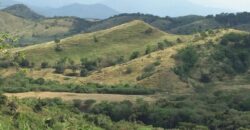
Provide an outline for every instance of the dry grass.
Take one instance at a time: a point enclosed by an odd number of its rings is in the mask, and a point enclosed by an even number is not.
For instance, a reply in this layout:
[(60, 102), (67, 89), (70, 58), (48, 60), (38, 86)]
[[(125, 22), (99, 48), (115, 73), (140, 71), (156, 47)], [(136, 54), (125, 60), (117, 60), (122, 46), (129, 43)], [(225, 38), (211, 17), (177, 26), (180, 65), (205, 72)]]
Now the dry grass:
[(146, 101), (153, 101), (155, 97), (151, 96), (131, 95), (127, 95), (109, 94), (83, 94), (75, 93), (57, 92), (27, 92), (25, 93), (9, 93), (3, 94), (10, 98), (16, 97), (17, 98), (23, 99), (24, 98), (42, 98), (40, 99), (49, 98), (60, 98), (66, 101), (71, 101), (77, 99), (84, 100), (88, 100), (90, 99), (98, 101), (107, 101), (118, 102), (126, 100), (135, 101), (138, 99), (142, 99)]

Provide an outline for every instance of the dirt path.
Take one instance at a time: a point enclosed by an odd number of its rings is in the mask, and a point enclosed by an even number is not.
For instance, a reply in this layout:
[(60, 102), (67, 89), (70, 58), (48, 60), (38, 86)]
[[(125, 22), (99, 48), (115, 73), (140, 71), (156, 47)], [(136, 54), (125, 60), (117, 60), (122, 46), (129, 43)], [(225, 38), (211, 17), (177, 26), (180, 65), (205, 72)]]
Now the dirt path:
[(76, 93), (58, 92), (28, 92), (24, 93), (7, 93), (3, 94), (10, 98), (12, 97), (16, 97), (21, 99), (24, 98), (42, 98), (40, 99), (47, 98), (60, 98), (66, 101), (70, 101), (76, 99), (86, 100), (91, 99), (98, 101), (112, 101), (117, 102), (126, 100), (135, 101), (138, 99), (142, 98), (143, 99), (146, 101), (152, 101), (155, 99), (151, 96), (133, 95), (128, 95), (110, 94), (86, 94)]

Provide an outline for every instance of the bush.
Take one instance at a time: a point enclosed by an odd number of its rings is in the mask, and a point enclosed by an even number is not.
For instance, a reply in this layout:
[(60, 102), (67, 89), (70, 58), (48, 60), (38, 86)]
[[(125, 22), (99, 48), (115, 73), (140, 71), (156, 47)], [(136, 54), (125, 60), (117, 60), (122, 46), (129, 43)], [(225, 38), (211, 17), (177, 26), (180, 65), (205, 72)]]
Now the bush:
[(81, 68), (80, 75), (82, 77), (86, 77), (88, 74), (89, 73), (87, 69), (83, 68), (82, 70)]
[(134, 71), (133, 70), (131, 67), (127, 67), (125, 71), (124, 70), (124, 74), (130, 74)]
[(182, 76), (187, 76), (198, 60), (199, 58), (198, 54), (195, 49), (195, 47), (194, 47), (191, 46), (187, 47), (179, 51), (176, 57), (177, 57), (177, 59), (181, 61), (181, 65), (178, 65), (178, 66), (174, 68), (174, 71), (177, 75)]
[(62, 74), (63, 74), (65, 70), (65, 66), (62, 64), (57, 64), (55, 68), (55, 73)]
[(47, 62), (42, 62), (41, 64), (41, 68), (44, 68), (42, 69), (47, 68), (49, 67), (49, 63)]
[(7, 102), (7, 97), (4, 95), (0, 94), (0, 105), (5, 105)]
[(145, 31), (145, 34), (150, 34), (154, 31), (153, 30), (151, 27), (149, 28)]
[(138, 58), (140, 54), (138, 51), (136, 51), (132, 53), (130, 57), (130, 61), (131, 60)]
[(59, 44), (56, 44), (55, 50), (56, 52), (60, 52), (64, 50), (63, 49)]
[(164, 50), (165, 47), (163, 43), (161, 42), (159, 42), (157, 48), (158, 46), (158, 50)]

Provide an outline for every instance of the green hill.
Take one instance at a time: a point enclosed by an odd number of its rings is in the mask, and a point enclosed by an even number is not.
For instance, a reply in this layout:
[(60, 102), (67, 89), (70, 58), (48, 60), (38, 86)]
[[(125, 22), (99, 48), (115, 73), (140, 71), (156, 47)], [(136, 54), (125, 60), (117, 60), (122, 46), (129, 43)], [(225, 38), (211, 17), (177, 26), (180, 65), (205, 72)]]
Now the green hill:
[(29, 8), (25, 5), (21, 4), (17, 4), (12, 6), (11, 6), (4, 9), (2, 11), (6, 12), (19, 17), (26, 19), (35, 20), (39, 20), (44, 18), (45, 17), (34, 12)]
[(54, 18), (42, 19), (37, 21), (33, 21), (28, 19), (21, 18), (2, 11), (0, 11), (0, 18), (1, 16), (0, 22), (2, 26), (0, 27), (0, 31), (9, 33), (20, 38), (17, 44), (25, 45), (28, 44), (35, 44), (53, 40), (56, 38), (62, 38), (75, 34), (82, 32), (91, 25), (93, 23), (82, 19), (70, 17), (62, 17)]
[[(19, 52), (23, 52), (30, 61), (38, 65), (42, 62), (48, 62), (53, 65), (59, 60), (66, 57), (72, 59), (78, 64), (82, 58), (96, 59), (100, 58), (103, 59), (110, 59), (119, 57), (123, 56), (126, 60), (134, 51), (138, 51), (143, 54), (147, 46), (157, 44), (158, 41), (164, 40), (166, 33), (163, 32), (141, 21), (132, 21), (132, 22), (125, 24), (117, 26), (113, 28), (92, 33), (82, 34), (77, 35), (60, 40), (62, 41), (57, 45), (54, 41), (42, 44), (15, 49), (14, 50)], [(62, 51), (57, 51), (55, 50), (57, 46), (61, 47)], [(176, 40), (177, 37), (174, 36), (172, 40)]]

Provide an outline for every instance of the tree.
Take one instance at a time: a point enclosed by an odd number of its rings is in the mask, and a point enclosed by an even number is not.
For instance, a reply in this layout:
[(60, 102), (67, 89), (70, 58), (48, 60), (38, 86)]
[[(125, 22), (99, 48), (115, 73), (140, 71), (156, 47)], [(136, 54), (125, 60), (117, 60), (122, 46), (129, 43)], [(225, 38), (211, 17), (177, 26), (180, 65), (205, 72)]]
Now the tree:
[(56, 38), (55, 38), (54, 42), (57, 44), (58, 44), (62, 41), (60, 39)]

